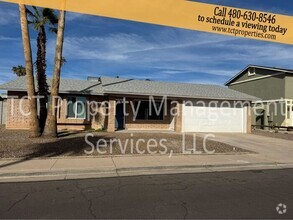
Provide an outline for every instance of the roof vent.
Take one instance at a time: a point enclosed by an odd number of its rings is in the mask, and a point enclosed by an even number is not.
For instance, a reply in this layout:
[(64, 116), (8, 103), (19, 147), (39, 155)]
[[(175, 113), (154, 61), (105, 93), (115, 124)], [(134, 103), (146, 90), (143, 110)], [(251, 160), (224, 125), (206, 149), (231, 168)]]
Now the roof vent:
[(87, 77), (87, 80), (90, 81), (94, 81), (101, 82), (101, 77), (92, 77), (91, 76)]
[(256, 74), (256, 68), (254, 67), (249, 67), (248, 72), (248, 76), (252, 76)]

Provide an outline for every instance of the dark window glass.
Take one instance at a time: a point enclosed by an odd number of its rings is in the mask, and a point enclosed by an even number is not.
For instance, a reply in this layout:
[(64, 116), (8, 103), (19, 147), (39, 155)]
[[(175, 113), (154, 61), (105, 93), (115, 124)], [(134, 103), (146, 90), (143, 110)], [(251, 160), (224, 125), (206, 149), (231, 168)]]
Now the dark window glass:
[[(164, 120), (164, 104), (163, 104), (161, 109), (160, 110), (161, 102), (151, 103), (151, 107), (149, 101), (138, 101), (134, 103), (136, 104), (135, 105), (137, 112), (136, 120)], [(137, 109), (138, 107), (138, 111)]]
[(67, 117), (70, 118), (76, 118), (75, 112), (75, 108), (76, 98), (74, 97), (69, 97), (67, 101), (67, 109), (68, 107), (67, 112)]

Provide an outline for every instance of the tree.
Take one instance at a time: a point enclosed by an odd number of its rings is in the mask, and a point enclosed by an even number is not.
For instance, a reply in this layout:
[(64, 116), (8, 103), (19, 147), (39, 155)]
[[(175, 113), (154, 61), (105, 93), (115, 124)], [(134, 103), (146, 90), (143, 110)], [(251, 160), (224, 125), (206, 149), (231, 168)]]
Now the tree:
[(52, 137), (57, 137), (57, 115), (56, 108), (58, 100), (57, 101), (58, 94), (59, 96), (60, 76), (62, 64), (64, 60), (62, 56), (64, 38), (65, 22), (65, 16), (66, 12), (64, 11), (60, 11), (59, 13), (58, 26), (57, 38), (55, 56), (55, 61), (54, 72), (52, 82), (50, 100), (47, 119), (46, 122), (44, 133), (45, 136)]
[(57, 29), (56, 26), (58, 22), (58, 18), (57, 17), (52, 9), (45, 8), (40, 10), (33, 6), (31, 10), (27, 9), (27, 13), (29, 17), (28, 23), (33, 26), (33, 28), (38, 31), (37, 44), (37, 51), (36, 64), (35, 62), (36, 68), (36, 72), (37, 72), (36, 76), (38, 84), (38, 94), (41, 98), (40, 99), (40, 127), (42, 132), (44, 128), (47, 115), (47, 104), (49, 91), (49, 87), (47, 83), (46, 68), (47, 68), (46, 61), (46, 48), (47, 38), (46, 29), (53, 33), (57, 33)]
[(25, 64), (26, 72), (26, 80), (27, 90), (28, 100), (30, 107), (30, 123), (29, 121), (30, 129), (30, 137), (38, 137), (41, 135), (39, 126), (39, 122), (37, 114), (37, 102), (35, 97), (35, 87), (33, 69), (32, 54), (31, 50), (30, 37), (28, 26), (26, 9), (25, 5), (19, 3), (20, 19), (23, 45), (24, 49)]
[(21, 65), (16, 66), (12, 67), (12, 72), (18, 76), (19, 77), (27, 75), (26, 74), (26, 68)]

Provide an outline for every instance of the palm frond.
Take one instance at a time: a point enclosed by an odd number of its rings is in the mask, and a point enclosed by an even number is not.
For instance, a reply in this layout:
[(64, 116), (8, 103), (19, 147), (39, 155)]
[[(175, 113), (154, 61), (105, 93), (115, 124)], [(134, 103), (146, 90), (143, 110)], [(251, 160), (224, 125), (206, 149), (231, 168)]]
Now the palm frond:
[(32, 8), (33, 8), (35, 13), (34, 13), (36, 17), (40, 18), (41, 17), (38, 9), (36, 6), (32, 6)]
[(18, 77), (26, 75), (26, 70), (24, 66), (20, 65), (12, 67), (12, 72), (18, 76)]
[(66, 58), (62, 56), (61, 61), (61, 66), (62, 66), (67, 63), (67, 62)]
[(43, 17), (46, 17), (50, 23), (52, 25), (54, 25), (58, 24), (58, 18), (54, 11), (54, 10), (48, 8), (46, 8), (42, 10)]
[(27, 8), (26, 7), (26, 12), (29, 18), (34, 19), (36, 19), (37, 18), (34, 13)]
[(52, 33), (58, 34), (57, 33), (58, 29), (54, 27), (49, 27), (49, 31)]

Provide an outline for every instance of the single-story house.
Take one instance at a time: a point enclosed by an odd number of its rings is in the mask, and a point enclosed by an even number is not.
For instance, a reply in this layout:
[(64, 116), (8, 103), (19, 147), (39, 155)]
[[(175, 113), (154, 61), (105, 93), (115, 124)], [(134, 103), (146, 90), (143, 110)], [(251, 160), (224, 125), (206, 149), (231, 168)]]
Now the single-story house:
[(5, 125), (6, 123), (6, 109), (7, 95), (5, 94), (0, 94), (0, 125)]
[(252, 125), (259, 127), (264, 127), (266, 128), (270, 126), (287, 127), (293, 127), (293, 70), (281, 68), (260, 66), (256, 65), (249, 65), (242, 70), (227, 82), (226, 86), (231, 89), (254, 96), (260, 97), (261, 101), (253, 102), (252, 109)]
[[(58, 129), (105, 129), (111, 133), (118, 129), (135, 130), (164, 130), (180, 132), (233, 132), (246, 133), (251, 132), (250, 103), (258, 98), (221, 86), (183, 83), (161, 82), (146, 80), (139, 80), (118, 78), (100, 77), (89, 77), (85, 80), (61, 79), (60, 86), (60, 105), (57, 110), (58, 125)], [(28, 129), (28, 125), (29, 117), (20, 113), (29, 111), (28, 100), (24, 98), (26, 95), (26, 88), (25, 77), (19, 77), (14, 80), (0, 86), (0, 89), (7, 90), (8, 97), (7, 108), (7, 121), (6, 125), (7, 129)], [(83, 113), (82, 103), (99, 103), (95, 105), (85, 105), (88, 111), (95, 114), (89, 114)], [(21, 104), (22, 108), (14, 107)], [(51, 81), (47, 80), (50, 86)]]

